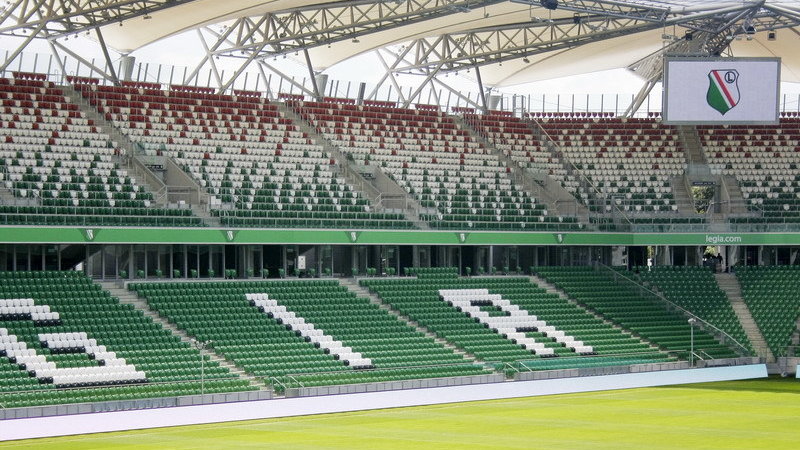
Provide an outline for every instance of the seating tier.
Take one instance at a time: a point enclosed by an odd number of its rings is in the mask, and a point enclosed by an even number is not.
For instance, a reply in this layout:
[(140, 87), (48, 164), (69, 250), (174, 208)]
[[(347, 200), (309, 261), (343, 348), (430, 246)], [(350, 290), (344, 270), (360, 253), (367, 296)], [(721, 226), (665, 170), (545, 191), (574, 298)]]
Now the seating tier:
[[(215, 350), (253, 375), (271, 378), (276, 389), (299, 384), (304, 386), (327, 385), (478, 374), (488, 373), (482, 366), (474, 364), (440, 345), (365, 299), (357, 297), (334, 280), (284, 281), (136, 284), (131, 287), (145, 297), (150, 305), (175, 324), (200, 340), (213, 340)], [(265, 294), (306, 323), (371, 361), (372, 368), (368, 370), (356, 369), (301, 334), (287, 324), (279, 323), (277, 315), (264, 313), (248, 301), (246, 294)]]
[(100, 86), (92, 84), (77, 84), (77, 89), (116, 127), (131, 139), (147, 155), (171, 157), (188, 174), (211, 195), (211, 208), (225, 226), (256, 227), (353, 228), (414, 228), (402, 214), (374, 211), (368, 201), (339, 175), (335, 163), (322, 147), (280, 112), (277, 105), (266, 100), (258, 93), (240, 93), (236, 95), (219, 95), (202, 92), (187, 86), (172, 86), (167, 90), (139, 83), (129, 83), (122, 86)]
[(783, 117), (778, 125), (754, 125), (698, 126), (698, 130), (705, 153), (713, 173), (733, 176), (737, 179), (744, 198), (750, 210), (759, 213), (759, 217), (744, 217), (731, 219), (734, 224), (784, 223), (800, 223), (800, 175), (797, 170), (800, 165), (800, 117)]
[(558, 217), (549, 215), (546, 207), (528, 194), (513, 187), (513, 182), (507, 175), (508, 169), (502, 166), (497, 158), (479, 144), (469, 133), (436, 108), (420, 107), (413, 109), (384, 105), (356, 105), (331, 99), (323, 102), (290, 101), (288, 105), (359, 164), (368, 167), (377, 167), (389, 176), (430, 211), (421, 215), (435, 229), (578, 229), (577, 219), (570, 217)]
[[(485, 361), (498, 361), (523, 364), (530, 369), (541, 370), (556, 368), (642, 363), (669, 360), (669, 357), (637, 339), (622, 333), (589, 314), (585, 311), (534, 285), (527, 278), (513, 277), (484, 277), (462, 278), (453, 272), (416, 269), (418, 277), (392, 280), (365, 279), (360, 282), (379, 295), (383, 301), (457, 347)], [(518, 307), (591, 347), (597, 356), (579, 355), (572, 349), (539, 331), (525, 331), (526, 336), (542, 343), (554, 353), (555, 357), (543, 358), (493, 331), (471, 317), (442, 301), (439, 297), (442, 290), (488, 289), (490, 293), (498, 294)], [(498, 316), (503, 312), (485, 305), (481, 310)]]
[(741, 286), (742, 295), (754, 319), (772, 352), (776, 356), (789, 356), (787, 350), (791, 343), (791, 338), (797, 327), (798, 312), (800, 311), (800, 298), (797, 294), (800, 284), (800, 271), (797, 266), (749, 266), (745, 267), (737, 267), (735, 272)]
[[(0, 355), (0, 403), (7, 407), (117, 400), (198, 394), (202, 391), (209, 393), (240, 391), (252, 389), (247, 382), (236, 377), (215, 362), (207, 359), (203, 364), (199, 352), (130, 305), (122, 304), (79, 272), (0, 272), (0, 300), (31, 299), (36, 305), (47, 306), (58, 315), (58, 321), (39, 321), (29, 316), (0, 314), (0, 328), (6, 330), (5, 334), (15, 336), (14, 340), (24, 343), (28, 351), (43, 356), (61, 370), (72, 368), (69, 372), (81, 372), (79, 368), (89, 368), (86, 372), (97, 372), (101, 358), (96, 351), (91, 358), (89, 349), (82, 343), (71, 346), (55, 346), (53, 335), (72, 336), (83, 333), (127, 364), (144, 374), (146, 378), (134, 384), (127, 384), (76, 379), (73, 385), (94, 384), (98, 386), (70, 389), (70, 385), (55, 385), (51, 379), (35, 377), (5, 356)], [(108, 354), (101, 359), (112, 361)], [(200, 379), (203, 371), (205, 381)]]
[[(671, 188), (671, 178), (683, 174), (686, 166), (684, 154), (680, 144), (677, 130), (653, 118), (619, 118), (547, 117), (537, 119), (542, 128), (564, 153), (565, 157), (593, 184), (602, 196), (614, 199), (619, 208), (627, 212), (652, 215), (675, 213), (677, 209)], [(594, 210), (601, 211), (611, 206), (593, 205), (588, 192), (579, 188), (579, 180), (562, 180), (564, 186)]]
[(191, 216), (190, 210), (162, 208), (155, 205), (153, 195), (135, 182), (119, 164), (119, 151), (116, 146), (59, 88), (46, 81), (2, 78), (0, 82), (0, 180), (19, 200), (16, 204), (0, 206), (0, 224), (99, 225), (172, 226), (198, 226), (202, 224), (199, 218)]
[[(651, 268), (641, 267), (638, 271), (639, 278), (646, 283), (651, 284), (670, 301), (687, 310), (709, 323), (724, 331), (752, 352), (752, 347), (743, 328), (726, 295), (719, 287), (710, 268), (697, 266), (661, 266)], [(636, 274), (628, 273), (629, 277)]]
[[(614, 323), (635, 334), (684, 359), (689, 359), (692, 343), (691, 330), (686, 318), (679, 313), (668, 311), (665, 306), (643, 296), (633, 288), (613, 279), (611, 275), (598, 271), (591, 267), (548, 267), (544, 266), (535, 268), (537, 274), (556, 286), (581, 304), (595, 311)], [(718, 342), (714, 337), (703, 331), (695, 329), (693, 341), (695, 352), (705, 358), (728, 358), (738, 356), (734, 351)]]

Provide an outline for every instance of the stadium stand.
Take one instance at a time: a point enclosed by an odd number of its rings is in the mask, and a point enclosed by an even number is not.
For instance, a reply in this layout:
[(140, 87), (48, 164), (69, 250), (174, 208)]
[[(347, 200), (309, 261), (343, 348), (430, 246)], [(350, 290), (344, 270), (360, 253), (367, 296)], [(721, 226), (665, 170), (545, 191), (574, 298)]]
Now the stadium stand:
[(131, 306), (121, 303), (79, 272), (35, 271), (0, 272), (0, 404), (7, 408), (56, 404), (137, 399), (197, 394), (242, 391), (256, 389), (213, 361), (200, 361), (201, 355), (194, 349)]
[(634, 268), (634, 273), (628, 273), (629, 276), (638, 274), (640, 279), (660, 292), (671, 302), (689, 311), (698, 317), (724, 331), (752, 352), (752, 347), (747, 336), (726, 295), (719, 287), (710, 268), (698, 266), (657, 266), (649, 269), (645, 267)]
[(202, 222), (188, 210), (160, 208), (153, 203), (153, 194), (136, 183), (118, 163), (118, 150), (113, 142), (64, 95), (62, 90), (44, 79), (44, 75), (14, 72), (14, 78), (0, 78), (0, 134), (0, 181), (18, 200), (17, 204), (0, 206), (0, 224), (19, 225), (124, 225), (147, 226), (199, 226)]
[[(491, 373), (483, 366), (472, 362), (444, 347), (365, 299), (356, 296), (335, 280), (278, 281), (185, 283), (136, 283), (130, 287), (146, 298), (150, 306), (199, 340), (213, 340), (215, 350), (252, 375), (269, 378), (276, 390), (294, 386), (317, 386), (411, 379), (447, 377)], [(267, 298), (280, 308), (268, 309)], [(283, 316), (279, 311), (294, 313)], [(336, 342), (322, 336), (334, 337)]]
[[(686, 318), (679, 313), (668, 311), (665, 306), (639, 294), (634, 288), (616, 281), (606, 274), (589, 267), (536, 267), (534, 271), (583, 305), (638, 336), (683, 359), (689, 359), (691, 343), (691, 330)], [(704, 358), (733, 358), (738, 356), (733, 350), (720, 343), (711, 335), (701, 330), (694, 330), (694, 351)]]
[(792, 335), (797, 328), (798, 312), (800, 308), (800, 300), (797, 295), (800, 284), (800, 271), (797, 266), (750, 266), (746, 267), (737, 267), (735, 273), (741, 285), (742, 295), (757, 324), (774, 355), (779, 356), (793, 356), (786, 354)]
[(732, 224), (750, 224), (779, 223), (795, 224), (800, 223), (800, 176), (797, 172), (800, 161), (797, 154), (800, 143), (800, 117), (782, 117), (778, 125), (753, 125), (697, 126), (712, 173), (735, 176), (749, 210), (756, 213), (758, 217), (731, 217)]
[[(559, 181), (565, 186), (573, 180), (567, 180), (566, 171), (558, 160), (551, 153), (535, 133), (532, 123), (516, 117), (510, 112), (504, 111), (489, 111), (484, 114), (476, 114), (473, 108), (459, 108), (466, 122), (474, 129), (489, 140), (492, 144), (522, 167), (535, 172), (545, 173)], [(577, 186), (572, 185), (572, 191), (576, 190)]]
[(369, 201), (333, 172), (335, 161), (323, 151), (323, 147), (301, 131), (259, 92), (238, 90), (232, 95), (217, 95), (213, 89), (189, 86), (170, 85), (168, 90), (155, 83), (122, 82), (122, 86), (104, 86), (76, 78), (76, 88), (115, 126), (131, 139), (145, 154), (169, 156), (209, 193), (212, 213), (219, 216), (223, 226), (268, 228), (281, 227), (327, 228), (414, 228), (402, 214), (374, 211)]
[[(455, 268), (411, 268), (406, 271), (418, 277), (398, 279), (362, 279), (361, 284), (367, 287), (395, 309), (454, 345), (485, 362), (514, 363), (525, 370), (540, 370), (621, 365), (675, 360), (635, 338), (620, 332), (580, 308), (544, 291), (523, 277), (484, 277), (460, 278)], [(534, 327), (524, 327), (516, 331), (495, 330), (470, 316), (477, 312), (443, 302), (442, 291), (447, 294), (449, 290), (482, 290), (500, 296), (510, 306), (543, 322)], [(569, 346), (548, 335), (548, 325), (591, 348), (591, 355), (581, 355)], [(479, 301), (474, 304), (487, 318), (509, 317), (504, 310), (486, 302)], [(544, 346), (544, 352), (526, 348), (525, 340), (512, 333), (520, 333)]]
[(575, 230), (580, 228), (575, 217), (550, 216), (544, 204), (538, 202), (526, 192), (512, 188), (512, 181), (496, 157), (480, 145), (468, 131), (458, 126), (453, 119), (440, 111), (438, 106), (417, 105), (415, 109), (401, 108), (390, 102), (367, 102), (363, 105), (355, 105), (352, 100), (328, 98), (321, 102), (291, 100), (287, 102), (296, 112), (359, 164), (377, 166), (420, 202), (421, 206), (436, 212), (421, 215), (434, 229)]
[[(679, 142), (677, 131), (671, 126), (665, 125), (655, 118), (623, 118), (613, 117), (589, 118), (565, 117), (534, 117), (534, 119), (563, 152), (565, 157), (590, 180), (600, 194), (615, 199), (619, 208), (627, 212), (646, 214), (674, 213), (677, 209), (672, 193), (671, 178), (683, 174), (686, 166), (684, 155)], [(599, 208), (591, 202), (587, 192), (576, 190), (576, 185), (561, 182), (591, 208)]]

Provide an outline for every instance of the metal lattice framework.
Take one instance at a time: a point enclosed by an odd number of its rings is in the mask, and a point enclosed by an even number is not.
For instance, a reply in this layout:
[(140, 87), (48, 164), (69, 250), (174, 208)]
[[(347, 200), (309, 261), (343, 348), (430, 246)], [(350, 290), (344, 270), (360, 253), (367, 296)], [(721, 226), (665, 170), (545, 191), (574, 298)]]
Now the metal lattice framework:
[(13, 36), (28, 36), (46, 32), (46, 38), (55, 38), (65, 35), (87, 31), (99, 27), (150, 14), (160, 10), (190, 2), (194, 0), (15, 0), (8, 2), (0, 11), (0, 35)]
[(720, 8), (688, 12), (672, 12), (668, 9), (648, 9), (635, 6), (626, 10), (619, 2), (591, 1), (562, 1), (558, 8), (574, 11), (576, 15), (570, 18), (553, 20), (534, 17), (532, 22), (511, 24), (436, 36), (417, 40), (405, 45), (411, 48), (404, 58), (406, 62), (395, 67), (397, 72), (427, 74), (431, 71), (453, 71), (527, 57), (543, 53), (573, 48), (585, 44), (667, 27), (678, 26), (695, 32), (704, 39), (706, 45), (702, 48), (695, 45), (697, 51), (710, 55), (719, 54), (730, 41), (731, 36), (746, 33), (741, 24), (745, 20), (764, 29), (775, 29), (798, 25), (797, 18), (776, 15), (768, 9), (746, 3), (732, 6), (728, 4)]

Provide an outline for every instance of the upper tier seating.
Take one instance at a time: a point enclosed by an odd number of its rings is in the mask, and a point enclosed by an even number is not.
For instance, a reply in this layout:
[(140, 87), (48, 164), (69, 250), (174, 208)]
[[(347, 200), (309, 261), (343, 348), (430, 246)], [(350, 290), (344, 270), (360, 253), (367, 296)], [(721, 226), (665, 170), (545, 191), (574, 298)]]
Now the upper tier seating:
[[(484, 374), (487, 370), (454, 353), (362, 298), (357, 297), (334, 280), (219, 282), (205, 283), (136, 283), (130, 287), (146, 298), (149, 304), (172, 322), (200, 340), (213, 339), (215, 350), (253, 375), (271, 378), (276, 389), (294, 385), (312, 386)], [(277, 308), (269, 309), (266, 298), (274, 301)], [(372, 370), (355, 370), (367, 366)]]
[[(536, 272), (580, 303), (602, 315), (609, 320), (668, 351), (676, 354), (683, 359), (690, 359), (691, 335), (690, 327), (685, 316), (675, 312), (668, 311), (665, 306), (639, 294), (634, 288), (615, 280), (605, 273), (595, 270), (591, 267), (536, 267)], [(729, 358), (739, 356), (729, 348), (721, 344), (711, 334), (695, 329), (694, 334), (694, 351), (704, 358)]]
[(436, 107), (418, 104), (416, 109), (400, 108), (389, 102), (370, 102), (364, 105), (355, 105), (340, 99), (328, 99), (322, 102), (289, 101), (289, 105), (328, 139), (360, 164), (378, 167), (416, 198), (423, 207), (432, 209), (437, 212), (423, 215), (433, 228), (446, 229), (559, 230), (579, 229), (576, 218), (550, 216), (545, 206), (525, 192), (517, 190), (496, 157), (478, 143), (463, 129)]
[(787, 354), (787, 348), (790, 344), (792, 335), (797, 328), (796, 324), (800, 310), (800, 298), (797, 294), (800, 287), (800, 268), (796, 266), (749, 266), (736, 268), (735, 272), (741, 286), (742, 295), (754, 319), (772, 352), (776, 356), (792, 356)]
[[(726, 295), (719, 287), (710, 268), (698, 266), (658, 266), (653, 268), (640, 267), (638, 276), (643, 281), (651, 284), (670, 301), (685, 309), (729, 334), (752, 353), (752, 347), (742, 326)], [(627, 276), (635, 276), (628, 272)]]
[[(621, 333), (585, 311), (534, 285), (525, 277), (485, 277), (459, 278), (455, 269), (448, 270), (419, 268), (411, 271), (419, 277), (399, 279), (363, 279), (360, 283), (378, 294), (382, 300), (447, 341), (486, 362), (498, 361), (523, 364), (528, 369), (539, 370), (620, 365), (675, 360), (637, 339)], [(524, 326), (516, 331), (501, 330), (502, 326), (484, 325), (474, 318), (482, 315), (491, 322), (508, 315), (512, 308), (543, 322), (534, 327)], [(443, 293), (475, 291), (482, 289), (501, 297), (502, 301), (497, 304), (484, 301), (475, 302), (472, 308), (444, 302)], [(578, 352), (568, 342), (580, 341), (584, 347)], [(579, 355), (584, 349), (599, 356)], [(546, 351), (537, 351), (542, 343)], [(559, 340), (560, 332), (566, 337)], [(476, 305), (480, 311), (472, 311)], [(498, 307), (501, 302), (506, 308)]]
[(202, 387), (206, 393), (252, 390), (246, 380), (238, 379), (215, 362), (206, 360), (202, 369), (198, 352), (130, 305), (121, 304), (80, 272), (52, 272), (0, 272), (0, 404), (7, 408), (38, 405), (103, 401), (199, 394)]
[(800, 165), (800, 118), (781, 118), (779, 125), (754, 125), (698, 126), (698, 130), (712, 173), (736, 176), (744, 198), (751, 211), (763, 211), (763, 217), (754, 217), (733, 218), (732, 223), (758, 223), (773, 222), (800, 223), (800, 175), (797, 170)]
[(211, 195), (212, 214), (219, 215), (224, 226), (251, 227), (360, 228), (414, 228), (401, 214), (373, 211), (369, 202), (334, 172), (335, 162), (323, 151), (323, 147), (302, 132), (259, 92), (235, 91), (235, 95), (216, 95), (213, 89), (184, 86), (170, 86), (169, 90), (162, 90), (159, 84), (126, 82), (121, 86), (105, 86), (79, 82), (75, 87), (110, 121), (148, 154), (169, 156)]
[(107, 135), (99, 132), (97, 128), (61, 90), (49, 82), (29, 79), (25, 74), (16, 73), (13, 79), (0, 78), (0, 182), (17, 197), (29, 199), (25, 204), (0, 206), (0, 224), (176, 226), (199, 226), (202, 222), (188, 210), (157, 208), (153, 203), (153, 195), (134, 182), (116, 161), (117, 150)]
[[(665, 125), (653, 118), (599, 118), (546, 117), (535, 119), (564, 153), (565, 158), (573, 163), (602, 195), (613, 199), (626, 212), (654, 214), (673, 213), (677, 211), (671, 187), (671, 178), (683, 174), (686, 166), (684, 153), (680, 146), (678, 134), (674, 127)], [(577, 181), (564, 181), (564, 186), (594, 210), (603, 209), (601, 205), (593, 205), (586, 190), (577, 190)]]
[(510, 112), (500, 111), (490, 111), (486, 114), (477, 114), (462, 108), (463, 116), (466, 122), (490, 141), (497, 148), (523, 168), (540, 173), (544, 173), (559, 181), (563, 184), (567, 183), (566, 176), (566, 171), (558, 160), (554, 157), (535, 133), (531, 123), (515, 117)]

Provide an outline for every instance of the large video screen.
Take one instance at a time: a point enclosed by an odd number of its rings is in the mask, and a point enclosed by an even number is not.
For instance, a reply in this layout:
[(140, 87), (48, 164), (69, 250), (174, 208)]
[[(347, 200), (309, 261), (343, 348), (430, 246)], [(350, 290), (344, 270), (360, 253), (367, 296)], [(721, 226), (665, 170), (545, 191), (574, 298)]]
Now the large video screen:
[(779, 98), (780, 58), (697, 58), (673, 57), (665, 59), (663, 117), (665, 123), (676, 124), (772, 124), (779, 122)]

